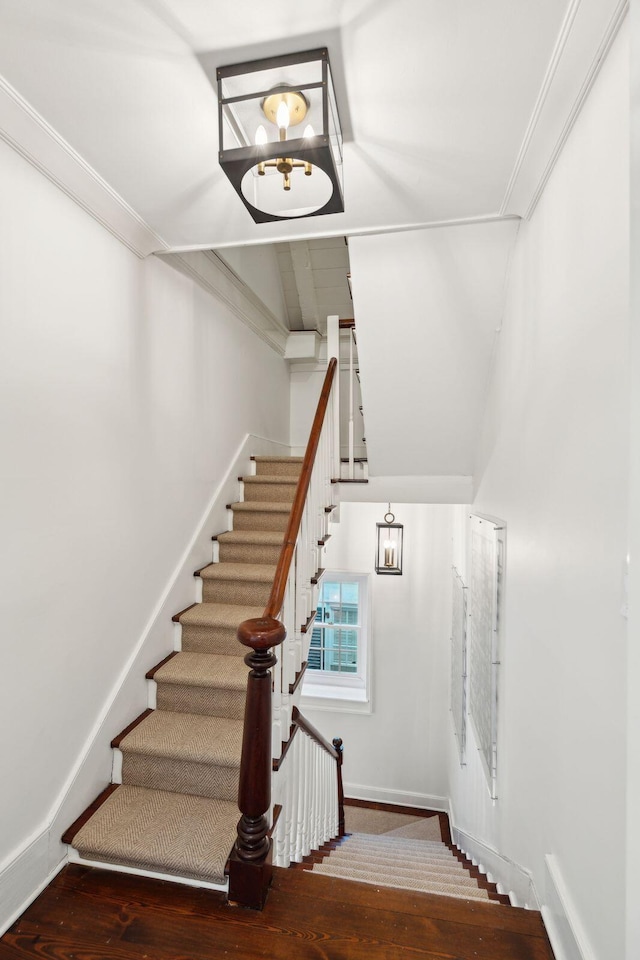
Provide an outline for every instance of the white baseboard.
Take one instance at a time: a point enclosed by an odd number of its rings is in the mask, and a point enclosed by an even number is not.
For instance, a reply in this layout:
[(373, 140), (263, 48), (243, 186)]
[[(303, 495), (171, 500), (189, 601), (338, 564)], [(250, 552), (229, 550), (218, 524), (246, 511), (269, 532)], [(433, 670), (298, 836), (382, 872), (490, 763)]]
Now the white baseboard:
[(29, 839), (19, 852), (12, 855), (0, 865), (0, 937), (10, 927), (64, 866), (66, 861), (65, 856), (51, 869), (49, 865), (49, 829), (44, 829)]
[(415, 792), (389, 789), (345, 782), (344, 787), (345, 797), (367, 801), (402, 805), (414, 807), (421, 809), (433, 810), (445, 812), (448, 810), (448, 799), (444, 797), (423, 794)]
[(182, 877), (165, 873), (131, 867), (118, 864), (107, 863), (86, 859), (78, 855), (76, 851), (71, 850), (69, 856), (69, 862), (76, 863), (112, 872), (162, 880), (187, 886), (207, 889), (225, 893), (228, 889), (228, 881), (222, 884), (218, 884), (198, 879)]
[(513, 905), (530, 909), (540, 909), (538, 898), (531, 875), (521, 866), (501, 855), (496, 850), (462, 830), (456, 827), (450, 813), (450, 824), (453, 843), (486, 875), (488, 880), (496, 884), (500, 892), (508, 895)]
[(560, 870), (557, 860), (553, 855), (546, 855), (545, 860), (545, 902), (541, 909), (543, 919), (556, 960), (596, 960), (596, 956), (585, 933)]

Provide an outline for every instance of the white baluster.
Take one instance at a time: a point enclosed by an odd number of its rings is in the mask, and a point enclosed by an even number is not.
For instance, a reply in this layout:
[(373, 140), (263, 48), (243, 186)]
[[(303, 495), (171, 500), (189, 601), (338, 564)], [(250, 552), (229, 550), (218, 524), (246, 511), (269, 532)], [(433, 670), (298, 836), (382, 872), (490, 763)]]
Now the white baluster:
[(277, 652), (278, 661), (272, 669), (272, 757), (279, 757), (282, 749), (283, 731), (281, 718), (282, 698), (282, 666), (283, 650), (282, 645)]
[(296, 861), (301, 861), (306, 854), (303, 840), (305, 817), (306, 819), (306, 796), (307, 780), (305, 743), (306, 738), (303, 734), (299, 734), (296, 738), (294, 742), (297, 748), (297, 757), (299, 788), (298, 795), (299, 804), (296, 831)]
[(273, 774), (272, 779), (272, 800), (274, 805), (279, 804), (283, 807), (275, 829), (273, 837), (273, 861), (276, 866), (284, 866), (283, 850), (286, 837), (285, 812), (286, 810), (286, 780), (288, 771), (282, 767), (278, 772)]
[(323, 832), (321, 826), (321, 817), (320, 817), (323, 780), (322, 775), (322, 754), (325, 752), (316, 744), (314, 744), (315, 763), (314, 782), (315, 789), (314, 794), (313, 827), (313, 848), (318, 849), (324, 841)]
[(349, 340), (349, 419), (348, 432), (349, 454), (348, 475), (350, 479), (354, 479), (354, 380), (353, 336), (353, 331), (350, 331)]
[(327, 355), (328, 359), (335, 357), (338, 361), (332, 392), (334, 396), (333, 411), (334, 438), (332, 464), (332, 477), (340, 477), (340, 425), (339, 402), (339, 358), (340, 354), (339, 333), (339, 317), (330, 315), (327, 319)]

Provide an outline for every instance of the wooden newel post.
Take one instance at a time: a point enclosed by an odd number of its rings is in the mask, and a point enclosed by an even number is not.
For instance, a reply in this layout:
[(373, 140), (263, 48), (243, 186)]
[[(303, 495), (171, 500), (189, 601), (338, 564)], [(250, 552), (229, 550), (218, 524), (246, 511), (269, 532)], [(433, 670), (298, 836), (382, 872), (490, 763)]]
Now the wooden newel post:
[(271, 669), (278, 661), (272, 649), (284, 641), (286, 632), (283, 624), (270, 616), (242, 622), (238, 630), (238, 638), (241, 643), (252, 648), (244, 660), (251, 669), (248, 676), (239, 784), (238, 803), (241, 814), (237, 828), (237, 839), (229, 861), (229, 899), (242, 905), (256, 909), (263, 909), (271, 879), (271, 843), (267, 816), (271, 802), (272, 740), (272, 686)]
[(334, 738), (332, 742), (337, 755), (337, 774), (338, 796), (338, 827), (339, 829), (338, 836), (343, 837), (345, 833), (344, 798), (343, 779), (342, 775), (343, 753), (343, 742), (341, 738)]

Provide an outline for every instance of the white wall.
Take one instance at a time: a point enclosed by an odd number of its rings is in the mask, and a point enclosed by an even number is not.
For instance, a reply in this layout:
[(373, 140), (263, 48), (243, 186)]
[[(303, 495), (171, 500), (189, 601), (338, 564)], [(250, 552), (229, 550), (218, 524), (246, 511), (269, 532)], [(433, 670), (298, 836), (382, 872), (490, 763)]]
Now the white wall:
[[(318, 362), (303, 360), (292, 362), (290, 370), (291, 394), (291, 418), (290, 427), (292, 447), (302, 451), (306, 448), (312, 423), (325, 375), (329, 347), (326, 337), (321, 342)], [(350, 372), (350, 347), (352, 335), (352, 330), (343, 330), (339, 336), (339, 389), (341, 457), (348, 457), (351, 377)], [(354, 457), (367, 457), (366, 445), (362, 442), (366, 432), (366, 425), (361, 411), (362, 397), (359, 376), (353, 375), (353, 386)], [(359, 370), (357, 344), (353, 344), (353, 370)]]
[(475, 439), (480, 425), (492, 356), (503, 309), (505, 280), (518, 226), (515, 219), (349, 238), (349, 247), (368, 450), (372, 476), (468, 475), (472, 473)]
[(284, 324), (288, 326), (287, 313), (276, 249), (272, 243), (263, 245), (230, 247), (216, 252), (228, 265), (258, 296), (270, 311)]
[(324, 564), (326, 569), (370, 573), (371, 599), (372, 713), (353, 713), (338, 709), (328, 711), (311, 708), (303, 698), (301, 710), (328, 739), (341, 735), (344, 741), (344, 775), (346, 795), (380, 801), (443, 808), (446, 794), (446, 742), (443, 733), (450, 723), (448, 690), (448, 662), (450, 615), (452, 507), (415, 504), (392, 504), (397, 521), (404, 524), (404, 559), (402, 576), (375, 575), (374, 564), (376, 523), (382, 520), (388, 504), (344, 503), (341, 507), (340, 524), (334, 527)]
[(502, 331), (476, 469), (477, 493), (473, 509), (502, 518), (508, 524), (503, 660), (499, 710), (499, 800), (493, 808), (473, 762), (461, 773), (451, 744), (450, 765), (453, 808), (457, 824), (530, 871), (556, 939), (557, 958), (582, 956), (586, 960), (621, 960), (624, 956), (625, 844), (625, 745), (626, 621), (621, 615), (623, 566), (627, 549), (628, 408), (628, 34), (622, 29), (571, 134), (531, 222), (522, 224), (515, 252)]
[[(3, 733), (3, 771), (0, 795), (0, 875), (45, 828), (55, 811), (53, 806), (81, 753), (120, 673), (141, 636), (216, 487), (247, 432), (287, 442), (289, 430), (289, 385), (286, 364), (223, 306), (193, 282), (155, 258), (139, 260), (17, 154), (0, 142), (0, 317), (3, 329), (0, 361), (2, 613), (1, 726)], [(109, 779), (108, 738), (119, 730), (106, 731), (100, 755), (101, 786)], [(43, 879), (51, 863), (38, 855), (35, 881)], [(167, 617), (165, 653), (172, 648), (171, 622)], [(52, 838), (54, 861), (60, 852)]]

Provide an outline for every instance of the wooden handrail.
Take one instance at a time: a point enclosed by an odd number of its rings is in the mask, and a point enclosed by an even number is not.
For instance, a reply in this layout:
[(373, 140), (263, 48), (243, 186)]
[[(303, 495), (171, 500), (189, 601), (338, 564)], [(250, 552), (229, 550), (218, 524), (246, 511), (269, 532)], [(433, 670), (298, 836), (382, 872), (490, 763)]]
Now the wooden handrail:
[(312, 739), (336, 760), (338, 760), (339, 756), (337, 751), (301, 713), (295, 705), (292, 711), (292, 721), (296, 728), (300, 729)]
[(269, 599), (263, 615), (266, 618), (277, 618), (282, 608), (291, 563), (297, 540), (320, 437), (338, 360), (332, 357), (329, 362), (303, 462), (294, 500)]
[(331, 746), (327, 740), (321, 735), (300, 712), (298, 708), (294, 705), (292, 709), (292, 720), (289, 737), (287, 741), (283, 743), (282, 749), (279, 757), (272, 760), (272, 769), (277, 772), (281, 767), (298, 731), (301, 730), (305, 733), (327, 752), (334, 760), (340, 760), (338, 748)]

